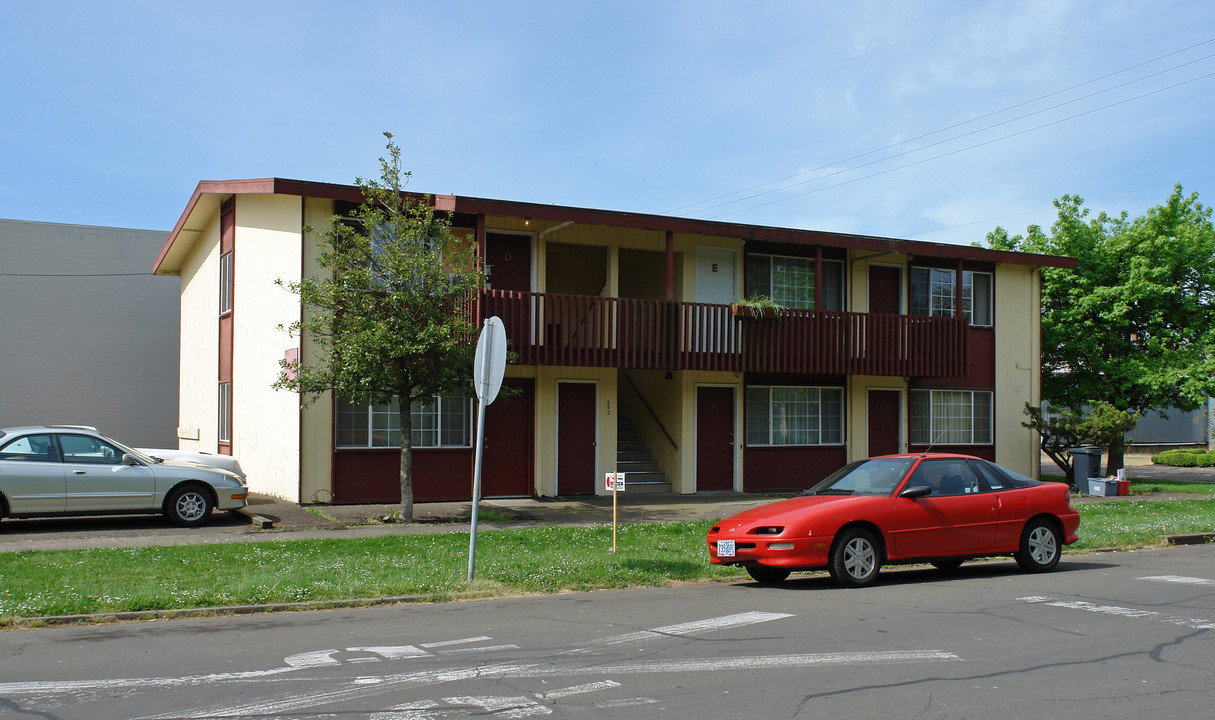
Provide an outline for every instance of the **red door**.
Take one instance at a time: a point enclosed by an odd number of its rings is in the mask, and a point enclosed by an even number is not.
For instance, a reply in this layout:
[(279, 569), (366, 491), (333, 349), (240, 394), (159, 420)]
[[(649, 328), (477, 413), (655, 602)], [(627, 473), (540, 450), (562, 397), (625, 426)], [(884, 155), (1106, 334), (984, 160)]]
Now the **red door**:
[(867, 407), (868, 453), (870, 457), (883, 455), (900, 453), (900, 392), (895, 390), (876, 390), (870, 389), (868, 393)]
[(592, 383), (558, 382), (557, 419), (557, 494), (562, 495), (595, 494), (596, 450), (596, 385)]
[(485, 243), (485, 261), (488, 271), (487, 284), (495, 290), (531, 291), (531, 240), (530, 236), (487, 233)]
[(696, 491), (734, 490), (734, 389), (729, 387), (698, 387), (696, 409)]
[(901, 304), (901, 269), (897, 267), (874, 265), (869, 265), (869, 313), (900, 314)]
[(533, 458), (533, 415), (534, 399), (532, 380), (507, 380), (503, 386), (514, 391), (511, 395), (500, 394), (496, 400), (486, 408), (485, 427), (482, 463), (482, 497), (532, 496)]

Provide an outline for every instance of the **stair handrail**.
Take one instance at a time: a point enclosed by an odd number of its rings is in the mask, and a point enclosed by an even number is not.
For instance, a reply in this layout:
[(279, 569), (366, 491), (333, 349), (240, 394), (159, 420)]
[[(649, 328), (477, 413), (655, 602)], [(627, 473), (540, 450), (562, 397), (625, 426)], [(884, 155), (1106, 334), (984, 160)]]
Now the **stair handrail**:
[(661, 430), (675, 450), (678, 451), (678, 446), (672, 437), (656, 414), (645, 399), (639, 389), (628, 375), (622, 369), (619, 374), (623, 377), (635, 393), (645, 409)]

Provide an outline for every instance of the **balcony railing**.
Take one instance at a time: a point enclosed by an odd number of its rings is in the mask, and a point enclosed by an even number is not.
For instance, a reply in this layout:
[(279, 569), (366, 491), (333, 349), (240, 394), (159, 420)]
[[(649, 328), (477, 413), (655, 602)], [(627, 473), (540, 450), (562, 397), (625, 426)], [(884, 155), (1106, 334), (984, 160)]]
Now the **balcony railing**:
[(520, 364), (670, 370), (704, 370), (820, 374), (860, 374), (894, 376), (959, 377), (966, 374), (967, 335), (965, 319), (827, 311), (783, 310), (777, 318), (744, 320), (733, 315), (728, 305), (491, 290), (482, 294), (481, 317), (498, 316), (503, 320), (508, 338)]

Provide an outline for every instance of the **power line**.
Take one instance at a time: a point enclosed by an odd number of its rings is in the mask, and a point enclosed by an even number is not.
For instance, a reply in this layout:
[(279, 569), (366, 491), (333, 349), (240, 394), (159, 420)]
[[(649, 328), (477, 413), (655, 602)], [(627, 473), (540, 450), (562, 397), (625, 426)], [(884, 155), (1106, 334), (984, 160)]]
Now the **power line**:
[[(998, 222), (1012, 218), (1054, 210), (1054, 206), (1046, 208), (1039, 208), (997, 217), (912, 233), (906, 237), (915, 237), (945, 231)], [(1178, 183), (1182, 184), (1212, 177), (1215, 173), (1210, 173), (1202, 175), (1183, 179), (1165, 185), (1158, 185), (1108, 194), (1090, 198), (1083, 198), (1086, 203), (1165, 188), (1171, 188)]]
[[(678, 207), (665, 212), (670, 214), (779, 183), (898, 147), (1022, 107), (1135, 69), (1214, 42), (1212, 38), (1086, 81), (933, 131), (828, 164), (795, 173), (781, 178)], [(1213, 57), (1209, 55), (1101, 91), (990, 126), (929, 145), (824, 176), (727, 202), (700, 208), (700, 212), (758, 197), (819, 179), (836, 175), (947, 142), (951, 139), (957, 139), (1053, 109), (1167, 72)]]
[[(1132, 97), (1013, 133), (920, 160), (841, 182), (789, 196), (710, 216), (710, 220), (755, 209), (839, 187), (947, 157), (1058, 124), (1147, 97), (1214, 76), (1214, 72)], [(781, 190), (824, 178), (815, 179), (791, 185)], [(850, 171), (850, 169), (841, 171), (832, 175)]]

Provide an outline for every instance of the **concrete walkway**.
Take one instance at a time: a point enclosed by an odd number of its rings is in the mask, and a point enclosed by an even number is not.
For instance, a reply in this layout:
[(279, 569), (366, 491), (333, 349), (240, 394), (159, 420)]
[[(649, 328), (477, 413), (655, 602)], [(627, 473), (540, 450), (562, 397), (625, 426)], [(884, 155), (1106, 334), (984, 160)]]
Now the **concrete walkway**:
[[(198, 529), (175, 528), (158, 516), (96, 517), (14, 520), (0, 521), (0, 552), (217, 543), (418, 534), (469, 531), (470, 502), (416, 504), (414, 523), (384, 522), (394, 514), (395, 504), (303, 506), (266, 496), (253, 496), (241, 515), (216, 514), (211, 523)], [(696, 495), (624, 493), (618, 496), (617, 521), (622, 524), (718, 519), (792, 495), (784, 494), (705, 493)], [(549, 524), (562, 525), (609, 524), (613, 521), (611, 496), (584, 496), (564, 498), (484, 499), (479, 506), (479, 531)], [(1148, 457), (1127, 457), (1127, 477), (1134, 479), (1153, 479), (1213, 484), (1210, 493), (1215, 495), (1215, 468), (1172, 468), (1151, 465)], [(1145, 499), (1158, 500), (1207, 496), (1187, 494), (1156, 494), (1149, 497), (1107, 498), (1083, 496), (1073, 500), (1077, 504)], [(1048, 475), (1055, 466), (1047, 459), (1042, 468)]]

